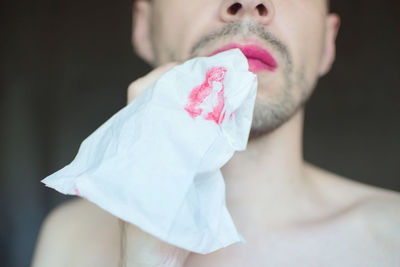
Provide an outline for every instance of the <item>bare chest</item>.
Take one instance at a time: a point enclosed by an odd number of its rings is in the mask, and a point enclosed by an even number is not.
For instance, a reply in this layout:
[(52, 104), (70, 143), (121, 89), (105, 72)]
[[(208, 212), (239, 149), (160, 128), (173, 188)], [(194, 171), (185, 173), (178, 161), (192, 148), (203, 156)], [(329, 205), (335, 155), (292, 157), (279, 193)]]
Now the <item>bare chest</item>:
[(195, 267), (200, 266), (218, 267), (229, 266), (233, 267), (238, 266), (247, 266), (282, 267), (290, 266), (303, 267), (321, 267), (319, 266), (331, 267), (377, 266), (381, 267), (392, 266), (400, 266), (400, 256), (391, 252), (370, 233), (362, 224), (345, 222), (333, 225), (310, 227), (303, 230), (296, 230), (283, 233), (271, 233), (260, 236), (254, 236), (247, 238), (246, 244), (236, 244), (216, 252), (207, 255), (191, 254), (188, 259), (185, 266)]
[[(242, 233), (247, 242), (233, 245), (206, 255), (191, 253), (185, 263), (185, 267), (222, 267), (226, 266), (233, 267), (237, 266), (290, 267), (294, 266), (299, 267), (336, 267), (373, 266), (386, 267), (400, 266), (400, 257), (397, 253), (393, 253), (393, 249), (388, 249), (377, 234), (371, 231), (362, 220), (341, 220), (336, 222), (327, 224), (318, 224), (286, 231), (273, 231), (269, 233)], [(99, 267), (118, 266), (120, 253), (119, 240), (116, 229), (108, 234), (101, 233), (87, 241), (85, 246), (81, 246), (81, 250), (75, 254), (74, 263), (68, 266), (94, 266)]]

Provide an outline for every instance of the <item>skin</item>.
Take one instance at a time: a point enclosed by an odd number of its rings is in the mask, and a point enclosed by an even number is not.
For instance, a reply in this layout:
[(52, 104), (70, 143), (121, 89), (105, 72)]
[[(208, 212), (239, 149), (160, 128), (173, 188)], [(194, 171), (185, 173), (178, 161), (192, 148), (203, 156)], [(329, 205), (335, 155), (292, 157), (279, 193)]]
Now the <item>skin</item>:
[[(254, 116), (252, 135), (263, 135), (273, 130), (292, 117), (308, 98), (312, 91), (318, 77), (327, 72), (334, 58), (334, 41), (339, 25), (339, 17), (333, 14), (327, 16), (325, 2), (320, 0), (310, 1), (244, 1), (236, 14), (229, 14), (229, 8), (235, 1), (193, 1), (189, 3), (182, 0), (172, 1), (154, 1), (152, 6), (146, 1), (137, 1), (136, 27), (133, 37), (134, 46), (139, 54), (150, 63), (156, 66), (172, 61), (184, 61), (195, 56), (206, 56), (226, 43), (257, 44), (269, 50), (277, 60), (280, 66), (274, 74), (266, 72), (258, 73), (258, 79), (259, 85)], [(263, 6), (266, 14), (261, 15), (255, 7), (259, 4)], [(213, 33), (231, 30), (231, 34), (225, 35)], [(143, 27), (146, 21), (150, 21), (149, 25)], [(177, 10), (186, 10), (177, 15)], [(249, 29), (255, 29), (252, 33), (248, 33)], [(202, 19), (192, 20), (193, 16)], [(234, 31), (235, 27), (240, 30)]]
[[(236, 153), (222, 169), (226, 185), (226, 203), (239, 232), (243, 235), (247, 242), (233, 245), (206, 255), (191, 253), (162, 242), (127, 223), (121, 229), (118, 219), (83, 200), (76, 200), (62, 205), (50, 214), (43, 224), (32, 266), (117, 266), (120, 259), (120, 232), (125, 239), (125, 266), (342, 266), (400, 266), (400, 227), (400, 198), (399, 193), (358, 183), (323, 170), (304, 161), (302, 154), (302, 140), (304, 104), (314, 89), (318, 79), (329, 71), (335, 57), (335, 40), (340, 23), (337, 15), (328, 13), (325, 0), (241, 0), (242, 8), (234, 14), (228, 12), (234, 1), (226, 0), (155, 0), (151, 2), (139, 0), (134, 3), (134, 17), (132, 41), (137, 54), (156, 68), (153, 72), (133, 82), (128, 90), (128, 103), (177, 62), (182, 62), (194, 56), (205, 56), (228, 42), (256, 43), (268, 49), (280, 64), (276, 72), (257, 73), (259, 84), (251, 138), (245, 151)], [(213, 32), (237, 22), (241, 30), (232, 35), (207, 39)], [(258, 34), (246, 34), (249, 25), (256, 25), (271, 35), (280, 45), (274, 45), (273, 41), (264, 39)], [(255, 7), (262, 4), (268, 12), (262, 16)], [(71, 218), (80, 218), (67, 223)]]

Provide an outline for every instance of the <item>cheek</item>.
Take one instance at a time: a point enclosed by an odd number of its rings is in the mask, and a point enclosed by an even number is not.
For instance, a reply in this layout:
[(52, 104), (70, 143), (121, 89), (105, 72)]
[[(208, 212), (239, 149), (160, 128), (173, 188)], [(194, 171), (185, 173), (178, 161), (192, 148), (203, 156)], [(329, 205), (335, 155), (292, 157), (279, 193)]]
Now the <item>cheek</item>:
[(181, 2), (172, 4), (160, 6), (153, 15), (153, 43), (155, 48), (159, 63), (165, 63), (169, 61), (184, 61), (189, 59), (190, 51), (194, 43), (204, 34), (214, 29), (217, 25), (217, 20), (218, 6), (212, 3), (216, 0), (206, 0), (211, 2), (206, 4), (204, 0), (198, 1), (178, 0)]
[[(305, 67), (303, 71), (309, 80), (315, 78), (312, 76), (317, 76), (319, 65), (321, 60), (324, 44), (325, 14), (319, 5), (317, 5), (311, 1), (306, 4), (302, 1), (290, 1), (282, 1), (280, 8), (286, 12), (277, 12), (277, 19), (282, 21), (277, 23), (280, 27), (279, 32), (284, 33), (283, 38), (288, 47), (292, 57), (295, 71), (299, 71), (299, 67)], [(283, 6), (286, 5), (290, 4), (293, 6)]]
[[(152, 39), (158, 65), (171, 61), (183, 61), (182, 53), (185, 49), (187, 39), (190, 38), (191, 30), (193, 27), (192, 17), (197, 17), (192, 14), (192, 7), (187, 7), (190, 1), (177, 5), (173, 4), (167, 5), (167, 4), (158, 6), (152, 15), (153, 18), (152, 23)], [(181, 11), (185, 9), (185, 13)], [(179, 8), (174, 7), (179, 5)]]
[(163, 16), (157, 16), (152, 22), (152, 39), (154, 50), (156, 57), (157, 61), (157, 65), (163, 64), (169, 61), (174, 60), (176, 56), (173, 54), (175, 53), (172, 48), (180, 48), (176, 47), (180, 43), (176, 41), (179, 39), (179, 33), (182, 32), (181, 25), (175, 21), (171, 18)]
[(325, 29), (323, 20), (319, 20), (317, 18), (309, 24), (304, 25), (303, 30), (303, 35), (301, 36), (303, 45), (299, 48), (302, 52), (299, 59), (303, 63), (308, 66), (310, 72), (317, 73), (321, 61), (324, 48), (324, 29)]

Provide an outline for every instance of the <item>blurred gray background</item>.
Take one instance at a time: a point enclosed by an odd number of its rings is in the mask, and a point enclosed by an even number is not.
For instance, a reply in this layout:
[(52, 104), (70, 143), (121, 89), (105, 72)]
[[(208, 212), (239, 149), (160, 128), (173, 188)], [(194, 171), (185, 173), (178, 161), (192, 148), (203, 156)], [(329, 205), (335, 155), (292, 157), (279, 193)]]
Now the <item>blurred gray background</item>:
[[(47, 0), (27, 1), (3, 0), (0, 5), (2, 36), (0, 44), (1, 66), (0, 89), (0, 266), (18, 267), (29, 266), (41, 222), (50, 210), (68, 198), (44, 186), (38, 181), (70, 162), (75, 155), (82, 140), (125, 105), (126, 88), (130, 82), (148, 72), (150, 68), (134, 55), (130, 45), (131, 1), (79, 0), (61, 1)], [(374, 1), (370, 0), (333, 0), (331, 8), (342, 16), (342, 24), (337, 43), (337, 59), (331, 72), (321, 80), (306, 109), (304, 144), (306, 160), (329, 170), (362, 182), (394, 190), (400, 191), (400, 167), (399, 162), (400, 140), (400, 52), (400, 1), (391, 0)]]

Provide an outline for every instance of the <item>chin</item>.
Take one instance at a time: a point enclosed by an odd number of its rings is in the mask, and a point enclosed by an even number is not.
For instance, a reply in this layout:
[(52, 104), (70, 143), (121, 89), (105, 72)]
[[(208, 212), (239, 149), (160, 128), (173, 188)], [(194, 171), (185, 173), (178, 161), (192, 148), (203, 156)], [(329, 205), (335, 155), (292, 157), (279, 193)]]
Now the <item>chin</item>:
[(300, 101), (292, 94), (290, 94), (287, 90), (286, 93), (280, 94), (274, 98), (262, 98), (257, 96), (254, 108), (252, 123), (250, 133), (250, 139), (257, 138), (269, 134), (273, 132), (284, 124), (292, 118), (304, 104)]

